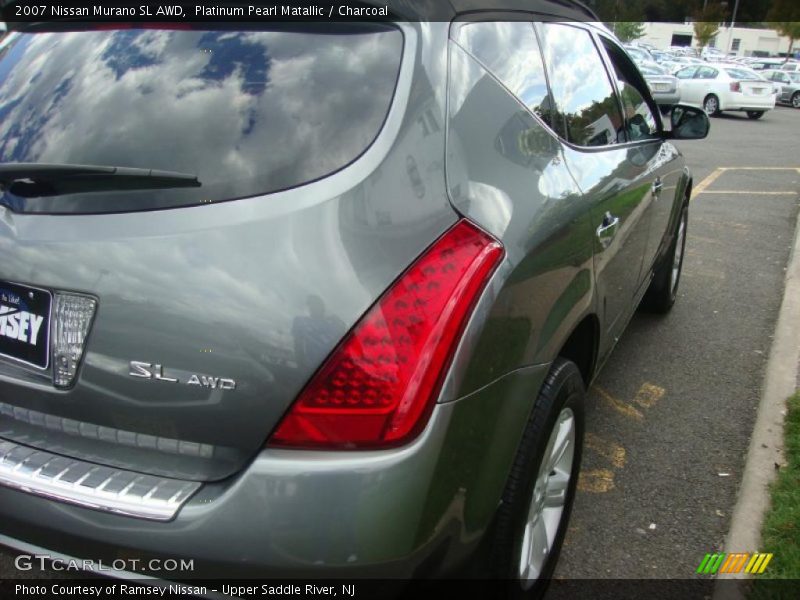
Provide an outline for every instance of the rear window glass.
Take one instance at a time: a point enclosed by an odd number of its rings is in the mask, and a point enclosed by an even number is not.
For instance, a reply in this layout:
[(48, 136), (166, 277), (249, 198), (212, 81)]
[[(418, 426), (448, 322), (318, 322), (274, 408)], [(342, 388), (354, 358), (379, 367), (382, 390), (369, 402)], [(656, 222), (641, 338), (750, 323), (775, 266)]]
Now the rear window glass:
[(398, 76), (403, 44), (401, 31), (385, 24), (327, 24), (324, 29), (303, 28), (265, 31), (134, 29), (21, 33), (0, 57), (0, 163), (46, 163), (96, 165), (153, 169), (196, 175), (202, 186), (195, 188), (115, 191), (23, 198), (4, 191), (0, 201), (14, 210), (28, 212), (119, 212), (193, 205), (258, 195), (291, 188), (329, 175), (354, 161), (374, 141), (387, 115)]
[(746, 69), (735, 69), (726, 69), (727, 74), (731, 77), (737, 79), (752, 79), (759, 80), (763, 78), (753, 71)]

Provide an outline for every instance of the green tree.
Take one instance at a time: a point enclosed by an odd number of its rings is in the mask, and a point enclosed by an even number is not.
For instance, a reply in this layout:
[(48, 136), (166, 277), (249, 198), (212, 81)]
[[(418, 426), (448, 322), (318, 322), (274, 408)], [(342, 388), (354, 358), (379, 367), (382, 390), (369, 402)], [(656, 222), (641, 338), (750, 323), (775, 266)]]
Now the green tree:
[(795, 0), (775, 0), (767, 14), (767, 20), (771, 26), (781, 35), (789, 38), (789, 45), (787, 50), (791, 54), (793, 46), (795, 40), (800, 39), (800, 4)]
[(697, 44), (700, 48), (706, 47), (719, 31), (719, 23), (724, 19), (724, 11), (721, 4), (712, 3), (708, 3), (704, 9), (700, 9), (694, 13), (694, 33)]
[(623, 21), (614, 23), (612, 28), (621, 42), (626, 43), (643, 37), (645, 33), (644, 28), (644, 23), (640, 21)]

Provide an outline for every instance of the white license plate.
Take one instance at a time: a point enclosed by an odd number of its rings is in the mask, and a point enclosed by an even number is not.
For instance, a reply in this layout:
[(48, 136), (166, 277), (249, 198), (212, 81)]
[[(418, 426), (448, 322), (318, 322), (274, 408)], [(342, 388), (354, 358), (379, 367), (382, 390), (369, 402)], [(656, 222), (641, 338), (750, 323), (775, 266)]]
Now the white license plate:
[(756, 95), (762, 95), (766, 92), (766, 88), (751, 88), (750, 92)]

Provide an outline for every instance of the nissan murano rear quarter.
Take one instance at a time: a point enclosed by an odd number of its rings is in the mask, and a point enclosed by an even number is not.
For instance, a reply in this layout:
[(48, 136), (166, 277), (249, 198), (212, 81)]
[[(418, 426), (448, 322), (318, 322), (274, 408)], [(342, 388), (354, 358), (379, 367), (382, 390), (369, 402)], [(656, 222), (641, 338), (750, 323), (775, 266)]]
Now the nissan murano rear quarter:
[(553, 570), (575, 492), (582, 444), (584, 392), (641, 300), (665, 313), (675, 300), (683, 256), (691, 178), (669, 137), (702, 137), (708, 129), (706, 115), (683, 106), (675, 110), (667, 133), (646, 85), (626, 54), (603, 28), (581, 23), (589, 12), (541, 4), (558, 22), (541, 23), (534, 13), (451, 14), (432, 22), (196, 25), (183, 29), (148, 27), (100, 29), (72, 24), (38, 25), (18, 32), (0, 62), (0, 542), (18, 550), (73, 557), (158, 556), (195, 559), (194, 576), (322, 576), (407, 577), (450, 573), (478, 552), (481, 574), (520, 582), (522, 590), (540, 590)]

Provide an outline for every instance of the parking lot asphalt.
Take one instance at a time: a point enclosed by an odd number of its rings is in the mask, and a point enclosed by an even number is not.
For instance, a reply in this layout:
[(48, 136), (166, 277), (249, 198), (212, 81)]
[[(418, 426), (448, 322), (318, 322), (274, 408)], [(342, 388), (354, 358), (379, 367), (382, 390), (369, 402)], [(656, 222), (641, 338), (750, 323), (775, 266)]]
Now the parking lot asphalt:
[(778, 107), (756, 122), (736, 113), (713, 119), (708, 139), (678, 144), (694, 174), (695, 193), (692, 198), (684, 268), (677, 304), (667, 317), (638, 312), (588, 395), (587, 441), (576, 504), (556, 574), (557, 578), (692, 578), (705, 553), (721, 550), (730, 524), (762, 388), (765, 367), (782, 297), (785, 271), (795, 233), (800, 185), (800, 165), (793, 151), (800, 133), (800, 110)]
[[(556, 578), (690, 578), (705, 553), (721, 549), (731, 518), (760, 394), (766, 361), (783, 290), (783, 280), (798, 211), (799, 167), (794, 151), (800, 131), (800, 110), (778, 107), (756, 122), (738, 114), (713, 119), (708, 139), (678, 144), (694, 174), (695, 188), (705, 182), (704, 191), (692, 199), (684, 271), (677, 304), (667, 317), (637, 313), (589, 394), (587, 409), (587, 440), (579, 492)], [(13, 555), (0, 549), (0, 578), (42, 578), (55, 574), (37, 571), (22, 573), (13, 568)]]

